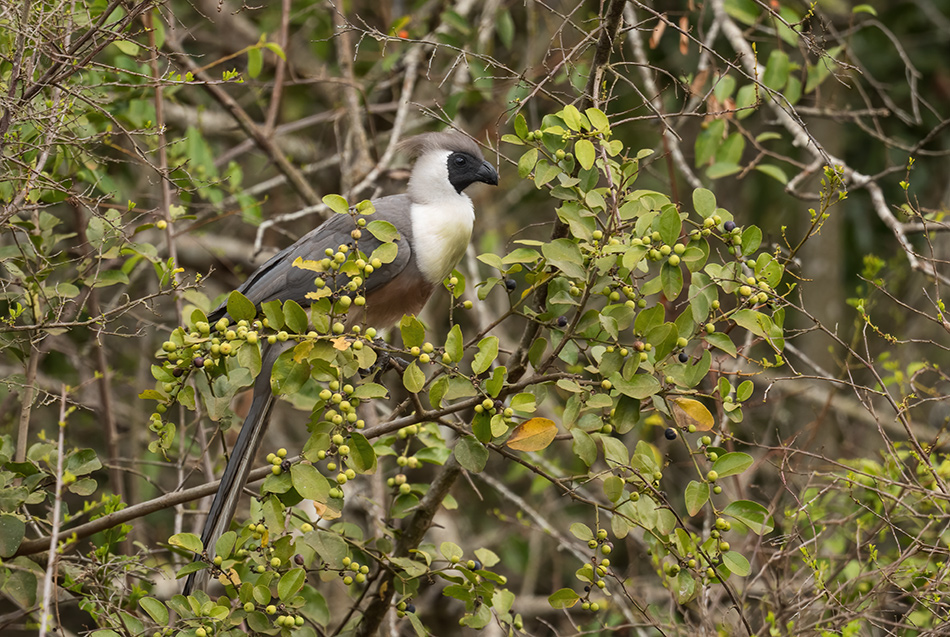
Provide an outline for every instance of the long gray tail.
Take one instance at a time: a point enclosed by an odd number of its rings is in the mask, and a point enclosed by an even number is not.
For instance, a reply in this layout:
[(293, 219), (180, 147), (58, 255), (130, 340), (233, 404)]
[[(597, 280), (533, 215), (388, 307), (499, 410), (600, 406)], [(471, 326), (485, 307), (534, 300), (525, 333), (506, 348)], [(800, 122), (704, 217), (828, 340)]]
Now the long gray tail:
[[(270, 386), (271, 372), (275, 359), (287, 348), (275, 345), (265, 348), (261, 372), (255, 382), (252, 404), (230, 456), (222, 478), (206, 519), (201, 538), (205, 550), (209, 558), (213, 559), (215, 543), (228, 530), (268, 424), (271, 410), (275, 399)], [(184, 595), (190, 594), (193, 590), (203, 588), (208, 580), (208, 569), (189, 574), (182, 589)]]

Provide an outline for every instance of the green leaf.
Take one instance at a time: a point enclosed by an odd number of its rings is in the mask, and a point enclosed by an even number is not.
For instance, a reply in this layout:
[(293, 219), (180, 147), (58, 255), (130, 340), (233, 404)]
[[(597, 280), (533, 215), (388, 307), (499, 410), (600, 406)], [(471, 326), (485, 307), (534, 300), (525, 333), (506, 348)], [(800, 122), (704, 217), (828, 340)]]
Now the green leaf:
[(513, 124), (515, 132), (521, 140), (525, 140), (529, 131), (527, 123), (525, 117), (519, 112), (516, 116)]
[(101, 469), (102, 465), (96, 453), (93, 449), (81, 449), (72, 453), (67, 457), (64, 470), (76, 476), (82, 476)]
[(179, 547), (194, 553), (201, 553), (204, 547), (200, 539), (197, 535), (190, 533), (179, 533), (169, 538), (168, 543), (169, 545)]
[(754, 84), (748, 84), (740, 88), (737, 94), (736, 102), (737, 114), (737, 118), (741, 120), (753, 114), (758, 100), (757, 86)]
[(400, 233), (392, 223), (381, 219), (376, 219), (366, 224), (366, 229), (378, 240), (383, 243), (390, 243), (400, 239)]
[(737, 398), (738, 402), (744, 402), (750, 398), (754, 390), (754, 383), (750, 380), (746, 380), (741, 383), (737, 389)]
[(283, 328), (285, 324), (284, 316), (281, 303), (278, 299), (261, 304), (261, 308), (268, 322), (268, 326), (272, 329), (279, 330)]
[(775, 91), (779, 91), (784, 87), (788, 80), (790, 69), (789, 59), (787, 54), (783, 50), (775, 49), (770, 53), (762, 79), (763, 85)]
[(417, 366), (416, 361), (412, 361), (407, 367), (403, 375), (403, 383), (407, 391), (415, 394), (422, 390), (425, 384), (426, 378), (424, 372)]
[(518, 173), (520, 178), (523, 179), (527, 177), (532, 171), (537, 163), (539, 152), (537, 148), (531, 148), (522, 155), (518, 163)]
[(464, 354), (463, 346), (464, 344), (461, 329), (459, 325), (455, 323), (452, 327), (446, 339), (445, 346), (445, 351), (449, 356), (453, 362), (460, 362)]
[(311, 465), (302, 463), (298, 463), (291, 466), (290, 474), (292, 479), (293, 487), (302, 498), (322, 503), (327, 503), (330, 486), (327, 480), (316, 468)]
[(542, 246), (542, 253), (549, 264), (559, 269), (567, 276), (578, 279), (586, 279), (586, 271), (583, 266), (584, 260), (579, 247), (575, 242), (568, 239), (557, 239)]
[(479, 343), (477, 352), (472, 363), (472, 370), (475, 375), (480, 374), (488, 370), (497, 357), (499, 350), (499, 341), (497, 337), (493, 336), (489, 336), (482, 339)]
[(788, 178), (783, 169), (778, 166), (770, 164), (757, 164), (755, 169), (769, 176), (783, 184), (783, 185), (788, 183)]
[(755, 533), (760, 535), (770, 532), (774, 529), (774, 523), (767, 510), (761, 505), (751, 501), (743, 500), (739, 500), (731, 503), (724, 509), (723, 513), (734, 518), (751, 529)]
[(680, 234), (682, 226), (682, 222), (678, 211), (675, 206), (671, 205), (664, 206), (662, 213), (656, 223), (656, 227), (660, 234), (661, 239), (664, 243), (672, 246), (677, 240)]
[(233, 551), (237, 537), (236, 533), (232, 531), (226, 531), (215, 543), (215, 555), (220, 556), (223, 558), (230, 556)]
[(853, 7), (852, 9), (852, 13), (868, 13), (876, 17), (878, 14), (875, 8), (868, 4), (861, 4)]
[(713, 216), (717, 207), (715, 194), (711, 191), (705, 188), (696, 188), (693, 192), (692, 197), (693, 205), (696, 212), (704, 218)]
[(594, 532), (586, 525), (579, 522), (575, 522), (570, 525), (570, 532), (577, 538), (585, 542), (587, 542), (594, 539)]
[(474, 551), (476, 556), (483, 565), (483, 569), (488, 569), (493, 567), (499, 563), (500, 559), (493, 551), (485, 548), (479, 548)]
[(440, 548), (440, 552), (447, 560), (451, 560), (453, 557), (462, 558), (464, 554), (463, 550), (455, 543), (446, 541), (441, 543)]
[(253, 303), (242, 294), (235, 289), (229, 294), (226, 307), (229, 315), (233, 321), (238, 321), (242, 320), (253, 321), (256, 317), (257, 313), (256, 308)]
[(720, 119), (716, 119), (709, 123), (709, 125), (697, 135), (696, 141), (694, 147), (696, 167), (700, 167), (709, 163), (713, 158), (719, 146), (722, 142), (726, 124), (724, 120)]
[(579, 428), (571, 429), (571, 433), (574, 440), (572, 447), (572, 452), (589, 467), (592, 465), (597, 458), (597, 449), (596, 444), (591, 436), (586, 432)]
[(160, 601), (151, 597), (144, 597), (139, 600), (139, 606), (160, 626), (164, 626), (168, 625), (169, 619), (169, 613), (167, 607)]
[(574, 150), (575, 156), (580, 164), (585, 170), (589, 170), (594, 165), (596, 158), (596, 150), (592, 142), (587, 139), (580, 139), (575, 144)]
[(620, 477), (611, 475), (604, 479), (603, 484), (603, 489), (605, 494), (612, 503), (618, 503), (623, 496), (624, 492), (624, 480)]
[(727, 99), (731, 97), (735, 89), (736, 83), (735, 77), (728, 75), (722, 75), (715, 84), (713, 88), (714, 95), (719, 102), (724, 103)]
[(748, 576), (751, 572), (751, 567), (749, 561), (741, 554), (735, 551), (729, 551), (722, 555), (723, 565), (733, 574), (740, 576)]
[(294, 350), (288, 350), (280, 355), (276, 361), (271, 371), (271, 387), (275, 395), (293, 394), (300, 390), (310, 377), (311, 367), (309, 363), (303, 362), (298, 363), (294, 359)]
[(668, 261), (663, 263), (660, 271), (661, 287), (666, 298), (672, 301), (678, 297), (682, 289), (684, 281), (682, 271), (679, 265), (673, 266)]
[(739, 164), (745, 147), (745, 139), (740, 132), (735, 132), (726, 137), (726, 138), (720, 146), (716, 153), (715, 164)]
[(734, 358), (737, 356), (737, 348), (728, 335), (721, 332), (713, 332), (715, 333), (703, 335), (703, 340), (725, 352)]
[(374, 448), (364, 435), (356, 431), (350, 433), (350, 446), (351, 450), (347, 462), (357, 473), (364, 474), (370, 474), (375, 472), (377, 465), (377, 457)]
[(293, 568), (285, 573), (279, 580), (277, 588), (279, 599), (284, 602), (288, 602), (301, 590), (306, 579), (306, 574), (304, 568)]
[(306, 313), (299, 304), (292, 300), (287, 300), (283, 306), (283, 312), (287, 328), (297, 334), (306, 334), (308, 330), (308, 319)]
[(545, 159), (540, 159), (535, 167), (535, 175), (534, 182), (537, 187), (540, 187), (548, 183), (555, 178), (558, 174), (562, 173), (562, 169), (558, 166)]
[(13, 556), (19, 547), (25, 535), (25, 522), (21, 519), (13, 515), (0, 515), (0, 557), (7, 558)]
[(714, 463), (712, 469), (718, 473), (720, 477), (723, 477), (740, 474), (753, 464), (753, 458), (747, 454), (739, 452), (730, 452), (718, 457)]
[(636, 374), (628, 381), (624, 379), (618, 372), (611, 377), (614, 387), (621, 393), (632, 398), (640, 400), (648, 398), (659, 392), (661, 388), (659, 381), (652, 375), (648, 374)]
[(559, 115), (570, 130), (577, 132), (581, 130), (581, 118), (580, 113), (575, 106), (569, 104), (560, 111)]
[(346, 200), (346, 199), (339, 195), (335, 194), (329, 194), (322, 198), (323, 203), (327, 205), (332, 211), (338, 214), (343, 214), (347, 213), (349, 209), (349, 205)]
[(425, 336), (425, 329), (422, 323), (418, 319), (413, 316), (405, 315), (400, 322), (400, 329), (403, 342), (406, 348), (416, 347), (420, 347), (424, 344)]
[(701, 511), (703, 507), (709, 499), (710, 489), (708, 482), (700, 482), (693, 480), (687, 486), (685, 490), (685, 500), (687, 511), (690, 516), (694, 516)]
[(131, 57), (135, 57), (139, 54), (140, 48), (137, 43), (127, 40), (114, 40), (113, 44), (124, 54)]
[(481, 472), (484, 468), (487, 462), (489, 455), (488, 450), (476, 439), (472, 436), (465, 436), (458, 441), (454, 449), (454, 454), (457, 460), (462, 467), (470, 472), (477, 473)]
[(707, 168), (706, 175), (711, 179), (719, 179), (740, 172), (742, 168), (741, 166), (735, 163), (721, 162), (717, 162)]
[(608, 117), (599, 109), (591, 107), (585, 110), (587, 117), (595, 131), (603, 133), (608, 133), (610, 129), (610, 125)]
[(579, 595), (572, 589), (568, 588), (562, 588), (549, 596), (548, 601), (552, 608), (559, 609), (572, 608), (580, 599)]
[(286, 62), (286, 55), (282, 48), (278, 43), (274, 42), (268, 42), (264, 44), (265, 47)]
[(306, 533), (303, 540), (327, 563), (330, 568), (338, 569), (343, 567), (342, 561), (348, 554), (349, 550), (346, 541), (337, 534), (319, 529)]
[(248, 75), (252, 78), (257, 78), (262, 70), (263, 60), (263, 55), (261, 49), (256, 47), (253, 47), (247, 50), (248, 63), (247, 65)]
[(754, 253), (760, 247), (762, 239), (762, 231), (756, 226), (750, 226), (743, 231), (741, 239), (741, 251), (744, 256), (748, 256)]

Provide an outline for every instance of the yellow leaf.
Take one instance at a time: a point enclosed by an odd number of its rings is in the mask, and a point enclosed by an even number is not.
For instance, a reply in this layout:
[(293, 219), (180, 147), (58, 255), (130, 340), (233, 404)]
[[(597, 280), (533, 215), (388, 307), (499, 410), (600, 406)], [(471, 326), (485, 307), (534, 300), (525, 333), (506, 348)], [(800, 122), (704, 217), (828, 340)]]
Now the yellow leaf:
[(235, 569), (231, 568), (227, 574), (222, 573), (217, 577), (222, 586), (226, 586), (231, 585), (237, 587), (241, 585), (241, 578)]
[(557, 426), (552, 420), (544, 418), (533, 418), (518, 426), (505, 444), (512, 449), (523, 451), (539, 451), (547, 447), (554, 439), (557, 433)]
[(694, 399), (682, 398), (670, 398), (672, 414), (675, 420), (680, 427), (687, 427), (692, 424), (699, 431), (708, 431), (712, 429), (714, 425), (714, 420), (712, 415), (706, 407), (700, 402)]
[(297, 257), (292, 264), (293, 267), (316, 272), (323, 272), (324, 270), (320, 261), (303, 259), (302, 257)]
[(350, 348), (350, 343), (345, 336), (341, 336), (331, 340), (334, 348), (340, 351), (345, 351)]
[(293, 359), (297, 364), (303, 362), (307, 357), (313, 348), (313, 342), (309, 341), (303, 341), (294, 346)]

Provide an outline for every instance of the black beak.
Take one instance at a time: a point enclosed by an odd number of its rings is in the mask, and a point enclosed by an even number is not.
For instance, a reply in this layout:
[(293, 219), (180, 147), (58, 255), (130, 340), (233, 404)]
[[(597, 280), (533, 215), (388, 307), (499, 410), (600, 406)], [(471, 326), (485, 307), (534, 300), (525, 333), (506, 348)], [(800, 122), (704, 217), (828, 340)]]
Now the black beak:
[(482, 164), (476, 173), (475, 178), (476, 180), (490, 185), (497, 186), (498, 184), (498, 174), (493, 166), (486, 160)]

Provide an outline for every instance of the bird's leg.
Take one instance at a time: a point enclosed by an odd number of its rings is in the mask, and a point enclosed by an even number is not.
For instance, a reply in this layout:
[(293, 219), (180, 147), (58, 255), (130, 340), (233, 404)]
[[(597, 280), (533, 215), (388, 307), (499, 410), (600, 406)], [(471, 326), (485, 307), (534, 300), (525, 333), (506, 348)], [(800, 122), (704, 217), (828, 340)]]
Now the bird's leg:
[(390, 354), (387, 350), (388, 344), (380, 338), (377, 337), (374, 341), (374, 349), (377, 354), (377, 360), (366, 372), (363, 376), (369, 376), (378, 372), (380, 375), (393, 368), (400, 373), (404, 372), (410, 363), (402, 358)]

